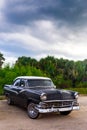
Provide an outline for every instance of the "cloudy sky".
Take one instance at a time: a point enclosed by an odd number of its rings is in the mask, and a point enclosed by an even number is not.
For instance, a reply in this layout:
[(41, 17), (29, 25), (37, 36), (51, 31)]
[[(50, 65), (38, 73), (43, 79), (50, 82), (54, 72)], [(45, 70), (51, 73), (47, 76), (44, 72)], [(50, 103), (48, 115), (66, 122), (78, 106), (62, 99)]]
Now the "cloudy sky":
[(87, 0), (0, 0), (0, 51), (4, 56), (6, 58), (6, 62), (10, 62), (11, 63), (15, 61), (18, 57), (25, 56), (35, 58), (38, 60), (49, 55), (58, 58), (63, 58), (73, 60), (83, 60), (87, 58)]

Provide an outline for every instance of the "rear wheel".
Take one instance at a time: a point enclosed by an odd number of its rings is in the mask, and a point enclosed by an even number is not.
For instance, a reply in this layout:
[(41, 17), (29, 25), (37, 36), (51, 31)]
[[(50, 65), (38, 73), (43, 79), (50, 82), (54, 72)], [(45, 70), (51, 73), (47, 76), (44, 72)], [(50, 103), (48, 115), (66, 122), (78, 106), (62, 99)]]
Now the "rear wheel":
[(72, 112), (70, 111), (63, 111), (65, 112), (60, 112), (61, 115), (68, 115)]
[(39, 114), (38, 110), (34, 107), (37, 106), (33, 103), (30, 103), (27, 108), (28, 116), (33, 119), (34, 119), (38, 118)]
[(8, 96), (7, 99), (7, 104), (9, 105), (13, 105), (14, 104), (10, 96)]

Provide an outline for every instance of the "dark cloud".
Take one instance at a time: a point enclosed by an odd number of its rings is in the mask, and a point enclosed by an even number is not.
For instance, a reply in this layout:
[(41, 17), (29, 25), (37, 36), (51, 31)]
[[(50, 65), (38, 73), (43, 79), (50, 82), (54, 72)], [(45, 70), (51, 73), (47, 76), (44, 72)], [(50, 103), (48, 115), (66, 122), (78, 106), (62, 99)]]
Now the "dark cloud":
[(24, 56), (29, 56), (34, 57), (36, 55), (40, 54), (40, 52), (36, 51), (35, 52), (31, 46), (26, 47), (26, 45), (24, 46), (25, 45), (21, 42), (19, 42), (15, 40), (11, 40), (7, 42), (6, 41), (4, 45), (3, 41), (1, 42), (0, 43), (0, 50), (4, 51), (2, 52), (10, 53), (9, 57), (10, 56), (11, 58), (11, 56), (15, 57)]
[(85, 0), (74, 0), (76, 1), (70, 0), (28, 0), (19, 0), (19, 1), (5, 0), (7, 1), (5, 11), (5, 15), (8, 21), (12, 23), (19, 24), (25, 24), (32, 23), (34, 21), (43, 19), (52, 20), (57, 22), (59, 21), (69, 25), (79, 25), (86, 21), (87, 19), (87, 13), (86, 15), (87, 9), (87, 1)]
[[(5, 1), (2, 8), (0, 8), (0, 51), (6, 52), (5, 53), (7, 57), (17, 57), (25, 55), (25, 56), (38, 57), (40, 58), (41, 56), (52, 55), (60, 57), (63, 56), (74, 59), (79, 57), (87, 56), (86, 52), (87, 45), (86, 47), (87, 40), (87, 36), (86, 38), (87, 30), (86, 26), (87, 24), (87, 1), (85, 0), (3, 0)], [(74, 49), (71, 48), (74, 47)]]
[(0, 49), (4, 51), (5, 52), (9, 52), (16, 57), (18, 57), (20, 55), (25, 54), (25, 55), (29, 53), (30, 52), (26, 49), (24, 49), (23, 45), (21, 43), (17, 43), (16, 41), (16, 43), (13, 41), (10, 42), (5, 44), (1, 44), (0, 47)]

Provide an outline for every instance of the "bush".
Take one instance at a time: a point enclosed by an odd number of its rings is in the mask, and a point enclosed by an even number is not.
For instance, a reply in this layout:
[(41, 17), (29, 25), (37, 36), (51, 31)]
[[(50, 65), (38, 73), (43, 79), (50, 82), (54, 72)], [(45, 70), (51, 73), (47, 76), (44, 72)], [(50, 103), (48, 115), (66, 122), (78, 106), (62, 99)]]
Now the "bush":
[(71, 90), (79, 92), (79, 94), (87, 94), (87, 88), (69, 88), (69, 90)]
[(0, 70), (0, 95), (4, 94), (3, 93), (3, 88), (5, 84), (12, 84), (13, 80), (18, 76), (24, 76), (22, 75), (29, 76), (47, 76), (44, 74), (43, 73), (40, 69), (36, 69), (35, 67), (27, 66), (22, 66), (18, 67), (17, 65), (15, 66), (9, 67), (9, 65), (7, 65), (7, 66), (1, 69)]
[(0, 86), (0, 95), (1, 95), (5, 94), (3, 92), (3, 87)]
[(61, 89), (66, 88), (70, 88), (72, 84), (72, 81), (70, 80), (64, 80), (63, 75), (58, 75), (54, 80), (53, 78), (54, 83), (57, 87), (58, 88), (63, 88)]
[(81, 82), (77, 84), (77, 87), (80, 88), (87, 88), (87, 82)]

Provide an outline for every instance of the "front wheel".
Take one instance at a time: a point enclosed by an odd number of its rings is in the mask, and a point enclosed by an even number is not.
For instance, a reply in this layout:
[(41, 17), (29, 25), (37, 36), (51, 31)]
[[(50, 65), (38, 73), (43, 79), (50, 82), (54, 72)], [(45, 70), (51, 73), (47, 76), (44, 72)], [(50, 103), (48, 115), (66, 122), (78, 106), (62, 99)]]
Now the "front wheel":
[(60, 112), (61, 115), (68, 115), (72, 112), (70, 111), (63, 111), (65, 112)]
[(34, 119), (38, 118), (39, 114), (38, 110), (34, 107), (37, 106), (33, 103), (30, 103), (27, 108), (28, 116), (33, 119)]

